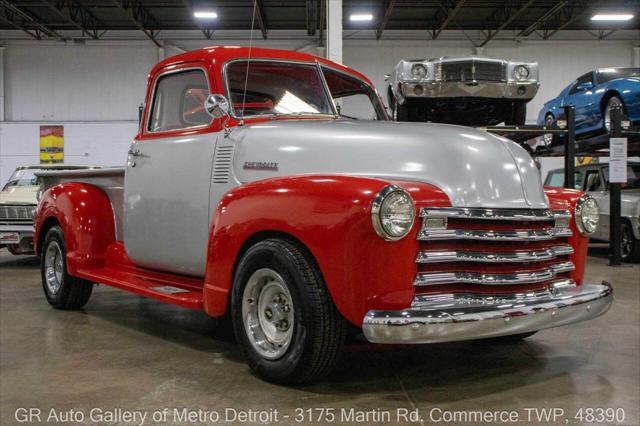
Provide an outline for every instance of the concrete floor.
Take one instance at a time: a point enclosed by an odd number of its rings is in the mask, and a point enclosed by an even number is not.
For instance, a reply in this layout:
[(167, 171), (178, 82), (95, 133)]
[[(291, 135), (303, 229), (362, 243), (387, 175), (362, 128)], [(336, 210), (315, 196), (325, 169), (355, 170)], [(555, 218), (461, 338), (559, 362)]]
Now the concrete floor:
[[(592, 249), (586, 273), (589, 282), (612, 281), (617, 295), (612, 309), (604, 316), (587, 323), (544, 331), (520, 343), (497, 345), (474, 343), (443, 344), (401, 349), (351, 347), (331, 376), (318, 385), (289, 388), (268, 384), (251, 375), (235, 343), (217, 330), (213, 321), (201, 313), (178, 309), (100, 285), (83, 311), (67, 312), (50, 309), (41, 291), (37, 258), (12, 256), (3, 251), (0, 257), (0, 425), (18, 424), (14, 416), (17, 408), (40, 408), (42, 423), (54, 424), (54, 418), (46, 421), (52, 407), (63, 415), (72, 408), (86, 415), (82, 424), (101, 423), (96, 410), (92, 420), (90, 410), (136, 409), (147, 413), (145, 424), (164, 423), (150, 418), (156, 410), (180, 408), (214, 410), (220, 414), (219, 424), (225, 424), (225, 410), (271, 410), (271, 424), (294, 424), (297, 407), (337, 409), (334, 424), (372, 424), (375, 417), (359, 422), (340, 409), (373, 410), (389, 410), (392, 424), (399, 424), (396, 408), (419, 409), (423, 425), (435, 422), (441, 410), (516, 410), (522, 421), (529, 419), (531, 424), (543, 423), (527, 416), (526, 408), (561, 408), (565, 414), (550, 423), (584, 424), (573, 417), (581, 407), (622, 408), (626, 414), (622, 424), (640, 425), (640, 266), (608, 268), (604, 249)], [(111, 424), (135, 424), (117, 417)], [(193, 422), (175, 421), (184, 424), (204, 424), (195, 417)], [(314, 424), (331, 423), (327, 418)]]

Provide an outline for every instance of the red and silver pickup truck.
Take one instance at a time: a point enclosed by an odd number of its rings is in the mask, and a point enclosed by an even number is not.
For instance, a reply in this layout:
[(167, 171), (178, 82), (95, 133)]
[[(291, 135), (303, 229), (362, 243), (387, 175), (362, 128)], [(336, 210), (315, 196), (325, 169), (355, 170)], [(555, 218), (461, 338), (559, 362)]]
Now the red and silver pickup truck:
[(612, 301), (611, 285), (583, 283), (588, 237), (597, 228), (598, 208), (593, 199), (579, 191), (543, 187), (536, 166), (525, 150), (511, 141), (471, 128), (438, 124), (390, 122), (372, 82), (358, 72), (325, 59), (298, 52), (238, 47), (212, 47), (169, 58), (151, 69), (140, 129), (131, 146), (126, 167), (76, 171), (41, 172), (43, 186), (35, 221), (35, 243), (42, 260), (42, 285), (49, 304), (63, 310), (83, 307), (97, 282), (175, 305), (229, 318), (251, 369), (263, 379), (280, 383), (298, 383), (316, 380), (331, 369), (349, 332), (361, 330), (368, 341), (383, 344), (419, 344), (487, 338), (523, 338), (539, 330), (594, 318), (606, 312)]

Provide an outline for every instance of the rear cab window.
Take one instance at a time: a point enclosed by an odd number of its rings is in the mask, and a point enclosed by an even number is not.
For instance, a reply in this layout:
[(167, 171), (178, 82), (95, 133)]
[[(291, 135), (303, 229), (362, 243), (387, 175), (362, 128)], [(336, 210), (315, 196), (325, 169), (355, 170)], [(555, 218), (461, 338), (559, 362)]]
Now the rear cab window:
[(209, 89), (206, 75), (203, 69), (197, 68), (190, 68), (161, 75), (156, 81), (151, 109), (148, 122), (147, 131), (152, 132), (159, 132), (181, 130), (210, 125), (212, 119), (204, 108)]

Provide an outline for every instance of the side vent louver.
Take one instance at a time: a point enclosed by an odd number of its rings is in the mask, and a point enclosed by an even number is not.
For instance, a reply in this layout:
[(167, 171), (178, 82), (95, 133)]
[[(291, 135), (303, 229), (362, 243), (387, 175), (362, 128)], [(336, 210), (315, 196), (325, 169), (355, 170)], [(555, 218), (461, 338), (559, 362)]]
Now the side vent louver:
[(218, 147), (216, 151), (214, 163), (213, 178), (213, 183), (228, 183), (229, 181), (233, 156), (233, 151), (234, 147), (232, 146), (226, 146)]

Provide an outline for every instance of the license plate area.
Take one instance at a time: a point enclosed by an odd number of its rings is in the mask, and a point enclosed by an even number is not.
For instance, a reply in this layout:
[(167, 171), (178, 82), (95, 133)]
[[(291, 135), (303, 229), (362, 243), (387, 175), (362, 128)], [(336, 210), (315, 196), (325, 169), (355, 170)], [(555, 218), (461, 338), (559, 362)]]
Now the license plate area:
[(16, 244), (19, 243), (20, 237), (19, 238), (19, 233), (15, 232), (1, 232), (0, 235), (0, 243)]

